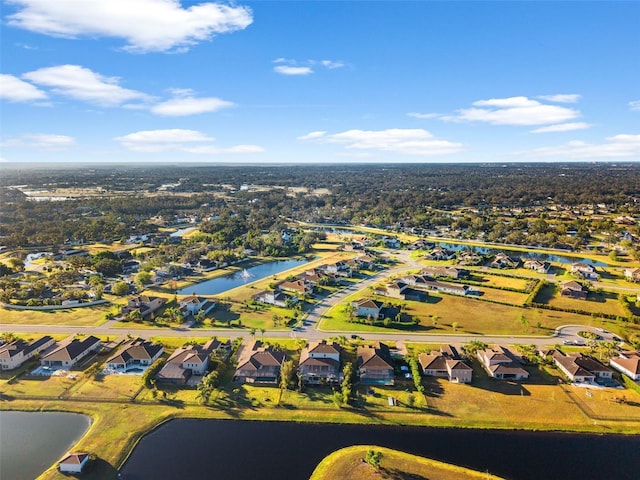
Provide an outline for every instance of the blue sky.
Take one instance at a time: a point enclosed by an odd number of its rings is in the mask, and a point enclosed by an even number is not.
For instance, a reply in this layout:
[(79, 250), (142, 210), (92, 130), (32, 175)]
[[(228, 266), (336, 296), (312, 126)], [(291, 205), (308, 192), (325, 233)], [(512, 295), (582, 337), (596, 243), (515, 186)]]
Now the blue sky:
[(224, 3), (163, 0), (2, 0), (0, 88), (1, 158), (4, 162), (154, 163), (415, 162), (640, 161), (640, 2), (607, 1), (534, 2), (272, 1)]

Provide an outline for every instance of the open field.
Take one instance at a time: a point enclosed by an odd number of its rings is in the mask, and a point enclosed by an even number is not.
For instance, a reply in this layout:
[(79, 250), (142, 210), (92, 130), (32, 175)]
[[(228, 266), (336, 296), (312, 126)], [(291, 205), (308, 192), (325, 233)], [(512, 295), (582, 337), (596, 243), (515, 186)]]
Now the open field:
[(581, 310), (595, 315), (602, 314), (612, 315), (624, 317), (625, 314), (619, 302), (617, 293), (602, 291), (603, 292), (591, 291), (586, 301), (562, 296), (558, 288), (554, 285), (547, 285), (541, 289), (534, 302), (547, 304), (553, 307), (569, 310)]
[[(382, 447), (374, 446), (358, 445), (339, 450), (324, 458), (314, 471), (309, 480), (333, 480), (340, 479), (359, 480), (382, 479), (392, 478), (398, 480), (425, 479), (451, 480), (492, 479), (499, 479), (500, 477), (437, 461)], [(378, 471), (366, 463), (362, 462), (368, 450), (374, 450), (382, 453), (381, 463)]]
[(111, 311), (113, 305), (107, 304), (97, 306), (47, 311), (25, 310), (17, 310), (4, 308), (0, 307), (0, 317), (2, 320), (3, 328), (7, 329), (7, 326), (11, 324), (24, 325), (58, 325), (81, 326), (99, 326), (105, 322), (105, 314)]

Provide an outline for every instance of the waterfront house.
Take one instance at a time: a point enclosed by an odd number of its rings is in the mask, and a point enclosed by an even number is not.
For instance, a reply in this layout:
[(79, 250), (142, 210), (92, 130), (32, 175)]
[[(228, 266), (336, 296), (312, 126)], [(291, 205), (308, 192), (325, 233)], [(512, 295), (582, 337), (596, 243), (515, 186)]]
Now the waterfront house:
[(66, 455), (58, 464), (59, 471), (62, 473), (67, 473), (76, 474), (81, 473), (90, 459), (90, 455), (88, 453), (80, 452), (74, 452)]
[(263, 346), (262, 342), (258, 341), (254, 341), (250, 346), (243, 347), (238, 360), (238, 365), (234, 377), (234, 381), (245, 383), (277, 384), (279, 380), (280, 369), (286, 358), (285, 353), (270, 346)]
[(30, 343), (20, 339), (0, 346), (0, 370), (10, 370), (21, 366), (24, 362), (52, 346), (55, 342), (53, 338), (49, 336), (44, 336)]
[(202, 345), (189, 345), (175, 350), (173, 354), (168, 358), (164, 366), (156, 376), (156, 380), (160, 383), (167, 383), (183, 385), (187, 383), (192, 376), (201, 376), (206, 374), (208, 369), (210, 357), (215, 353), (221, 350), (229, 351), (230, 347), (230, 341), (223, 343), (214, 338)]
[(360, 345), (357, 349), (357, 373), (362, 384), (390, 385), (394, 385), (394, 368), (389, 349), (386, 344), (380, 342), (376, 342), (371, 345)]
[(203, 297), (200, 297), (193, 295), (183, 298), (179, 303), (179, 307), (180, 311), (184, 317), (194, 316), (200, 312), (204, 312), (205, 315), (209, 313), (216, 307), (216, 303), (210, 300)]
[(91, 353), (97, 351), (101, 345), (101, 340), (93, 336), (88, 336), (81, 339), (76, 338), (68, 339), (52, 351), (43, 357), (40, 362), (42, 366), (53, 368), (60, 368), (67, 369), (72, 367)]
[(125, 372), (134, 367), (141, 367), (150, 365), (161, 356), (164, 350), (162, 345), (156, 344), (141, 338), (135, 338), (125, 343), (119, 352), (106, 361), (106, 368), (118, 372)]
[(598, 280), (599, 276), (594, 266), (590, 264), (579, 262), (571, 265), (570, 272), (573, 275), (579, 278), (587, 280)]
[(524, 268), (534, 271), (538, 273), (547, 274), (550, 272), (551, 266), (550, 262), (533, 259), (529, 259), (524, 262)]
[(438, 351), (434, 351), (430, 353), (421, 353), (418, 358), (419, 363), (425, 376), (444, 377), (455, 383), (470, 383), (472, 380), (473, 369), (463, 361), (456, 348), (450, 345), (445, 346)]
[(580, 353), (571, 353), (566, 355), (557, 349), (552, 356), (555, 364), (572, 382), (579, 383), (603, 383), (607, 384), (612, 382), (612, 377), (613, 371), (609, 368), (603, 365), (594, 358)]
[(152, 318), (152, 315), (166, 303), (167, 299), (163, 297), (154, 297), (146, 295), (139, 295), (129, 300), (127, 304), (122, 309), (121, 314), (125, 316), (133, 311), (139, 311), (142, 319), (147, 319)]
[(508, 349), (502, 346), (498, 346), (495, 348), (480, 350), (476, 354), (483, 367), (491, 377), (503, 380), (528, 380), (529, 374), (522, 366), (519, 358)]
[(340, 370), (340, 359), (342, 350), (341, 346), (334, 342), (324, 340), (308, 344), (301, 352), (298, 369), (299, 374), (306, 383), (313, 384), (318, 384), (323, 382), (336, 384), (340, 382), (342, 378)]
[(291, 305), (295, 305), (298, 301), (297, 297), (281, 291), (264, 291), (259, 293), (252, 296), (252, 299), (257, 302), (268, 304), (285, 308)]

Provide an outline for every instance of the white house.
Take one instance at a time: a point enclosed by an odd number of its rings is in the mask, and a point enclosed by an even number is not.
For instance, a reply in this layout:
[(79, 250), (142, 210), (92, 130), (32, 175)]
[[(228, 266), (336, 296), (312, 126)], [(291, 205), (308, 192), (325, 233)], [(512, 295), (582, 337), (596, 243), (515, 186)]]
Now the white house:
[(5, 370), (10, 370), (21, 366), (24, 362), (53, 345), (55, 342), (53, 338), (49, 336), (45, 336), (29, 344), (22, 340), (17, 340), (0, 346), (0, 369)]
[(375, 319), (378, 319), (382, 308), (383, 304), (382, 302), (367, 298), (352, 302), (351, 305), (356, 308), (356, 315), (359, 317), (368, 317), (370, 316)]
[(163, 346), (140, 338), (137, 338), (125, 343), (124, 347), (115, 355), (108, 360), (106, 364), (107, 368), (116, 371), (127, 371), (129, 367), (140, 366), (149, 366), (163, 354)]
[(82, 339), (75, 338), (68, 340), (60, 346), (45, 356), (41, 360), (41, 365), (49, 367), (55, 367), (67, 369), (73, 366), (92, 352), (98, 350), (101, 345), (101, 340), (93, 336), (88, 336)]
[(477, 356), (482, 365), (490, 376), (497, 379), (506, 380), (523, 380), (528, 379), (529, 374), (521, 365), (513, 353), (505, 347), (499, 346), (493, 349), (481, 350), (477, 352)]
[(205, 315), (212, 311), (216, 307), (216, 303), (205, 298), (193, 295), (184, 298), (180, 301), (179, 306), (180, 310), (184, 317), (195, 316), (199, 312), (204, 312)]
[(640, 352), (621, 352), (617, 358), (610, 359), (610, 366), (632, 379), (636, 381), (640, 381)]
[(570, 273), (586, 280), (598, 280), (599, 276), (594, 266), (590, 264), (584, 263), (573, 263), (570, 269)]
[(78, 452), (70, 453), (63, 458), (58, 464), (60, 472), (65, 473), (81, 473), (86, 464), (89, 462), (90, 457), (88, 453)]

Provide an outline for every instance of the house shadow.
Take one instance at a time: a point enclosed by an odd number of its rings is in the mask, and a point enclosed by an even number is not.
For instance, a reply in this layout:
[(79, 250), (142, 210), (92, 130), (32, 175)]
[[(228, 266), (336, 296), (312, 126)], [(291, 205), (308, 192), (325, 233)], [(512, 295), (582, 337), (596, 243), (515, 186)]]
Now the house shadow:
[(382, 478), (387, 479), (415, 480), (429, 480), (428, 478), (418, 474), (410, 473), (396, 469), (380, 468), (380, 473), (382, 474)]

